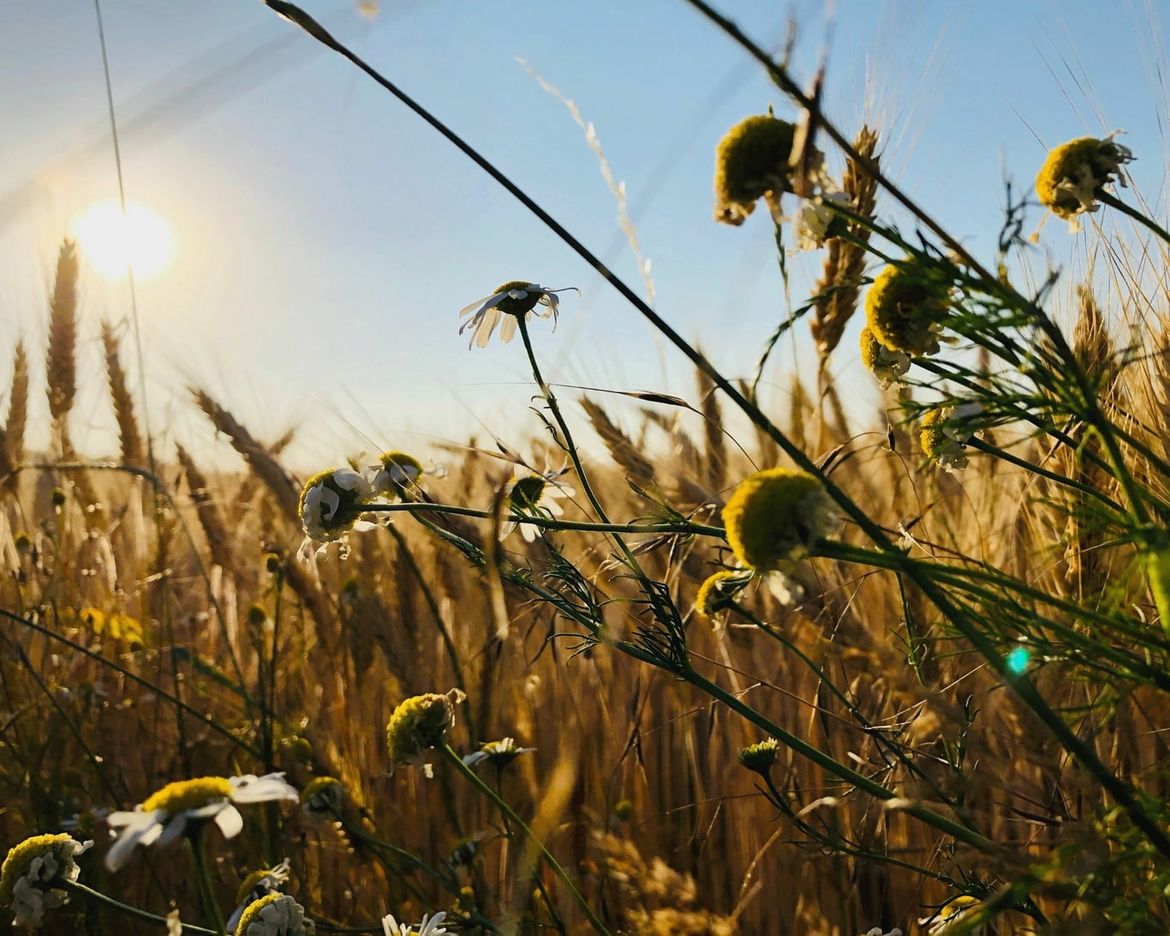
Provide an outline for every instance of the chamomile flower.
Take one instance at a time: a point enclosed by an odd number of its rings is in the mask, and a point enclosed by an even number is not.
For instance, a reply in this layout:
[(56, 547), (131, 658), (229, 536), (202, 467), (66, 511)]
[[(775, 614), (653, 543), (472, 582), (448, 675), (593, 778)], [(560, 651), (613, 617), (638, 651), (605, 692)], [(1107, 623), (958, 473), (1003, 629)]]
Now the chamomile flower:
[(742, 748), (738, 754), (738, 759), (743, 767), (749, 770), (766, 776), (776, 760), (779, 744), (775, 738), (769, 738), (763, 741)]
[(801, 558), (813, 544), (827, 534), (832, 516), (830, 504), (819, 480), (805, 472), (782, 467), (756, 472), (740, 483), (727, 501), (722, 513), (728, 543), (741, 563), (761, 573), (775, 570), (788, 561)]
[(204, 777), (170, 783), (150, 796), (133, 811), (113, 812), (107, 818), (108, 825), (121, 831), (105, 856), (105, 866), (112, 871), (119, 870), (137, 845), (168, 844), (183, 834), (189, 824), (213, 820), (226, 838), (234, 838), (243, 828), (243, 819), (236, 806), (280, 800), (298, 801), (299, 797), (296, 790), (283, 779), (284, 773), (272, 773), (263, 776), (247, 775), (229, 778)]
[(920, 421), (920, 442), (923, 452), (947, 471), (961, 470), (967, 466), (968, 462), (964, 443), (976, 433), (970, 422), (982, 412), (982, 406), (974, 401), (953, 406), (937, 407), (927, 412)]
[(938, 334), (946, 318), (948, 309), (948, 287), (920, 265), (909, 262), (887, 265), (875, 278), (866, 296), (867, 326), (879, 343), (889, 351), (901, 351), (913, 356), (921, 356), (936, 353), (939, 349)]
[(795, 134), (795, 125), (769, 115), (758, 115), (744, 119), (728, 130), (717, 146), (714, 178), (715, 200), (715, 220), (735, 226), (741, 225), (754, 210), (756, 201), (765, 197), (774, 214), (778, 214), (780, 196), (783, 192), (792, 191), (792, 176), (790, 164)]
[(466, 306), (458, 312), (461, 318), (471, 316), (460, 327), (459, 334), (470, 330), (469, 348), (475, 345), (484, 348), (499, 323), (501, 340), (508, 343), (515, 334), (519, 318), (533, 313), (546, 318), (552, 315), (555, 328), (559, 307), (558, 293), (570, 289), (580, 292), (574, 287), (551, 289), (526, 281), (515, 280), (503, 283), (490, 295)]
[[(533, 473), (518, 465), (508, 494), (507, 505), (511, 513), (549, 519), (562, 516), (564, 512), (559, 500), (574, 497), (575, 491), (558, 480), (563, 472)], [(500, 535), (501, 539), (508, 537), (518, 528), (525, 542), (534, 542), (540, 537), (542, 530), (541, 526), (510, 520), (501, 524)]]
[(1102, 139), (1087, 137), (1079, 138), (1056, 147), (1050, 151), (1035, 180), (1036, 192), (1040, 202), (1061, 218), (1069, 221), (1070, 229), (1075, 233), (1079, 228), (1074, 218), (1081, 213), (1096, 211), (1099, 206), (1097, 201), (1098, 193), (1107, 184), (1117, 181), (1125, 186), (1120, 167), (1134, 158), (1129, 149), (1114, 142), (1112, 136)]
[(418, 482), (425, 470), (421, 463), (411, 455), (398, 451), (385, 451), (379, 457), (379, 465), (371, 469), (369, 481), (375, 494), (399, 500), (414, 500), (419, 491)]
[(869, 326), (865, 326), (860, 333), (860, 348), (863, 365), (876, 377), (883, 388), (897, 381), (910, 369), (911, 357), (907, 353), (886, 348), (877, 338)]
[(350, 468), (338, 468), (317, 473), (305, 483), (299, 499), (298, 510), (306, 537), (306, 543), (301, 550), (307, 554), (310, 547), (317, 547), (318, 554), (330, 541), (343, 539), (349, 531), (358, 525), (364, 504), (373, 496), (373, 488), (366, 478)]
[(445, 927), (441, 925), (446, 916), (446, 912), (439, 912), (432, 916), (424, 915), (420, 923), (412, 925), (398, 922), (392, 914), (388, 914), (382, 919), (382, 923), (384, 936), (446, 936), (449, 932)]
[(234, 931), (234, 936), (312, 936), (315, 932), (315, 924), (305, 916), (304, 908), (289, 895), (278, 893), (271, 893), (247, 905)]
[(237, 907), (225, 925), (230, 932), (235, 932), (245, 910), (254, 902), (279, 891), (289, 878), (291, 868), (289, 859), (286, 858), (273, 868), (253, 871), (245, 877), (237, 891), (236, 900)]
[(81, 872), (74, 858), (92, 846), (92, 841), (80, 842), (65, 833), (34, 836), (24, 840), (10, 849), (0, 869), (0, 904), (12, 909), (15, 925), (29, 927), (41, 926), (45, 910), (58, 908), (69, 902), (69, 894), (63, 885), (77, 881)]
[(470, 766), (486, 761), (497, 767), (507, 766), (521, 754), (533, 752), (536, 748), (519, 747), (513, 737), (505, 737), (498, 741), (483, 742), (479, 751), (473, 752), (463, 757), (463, 763)]
[(734, 596), (746, 586), (753, 576), (750, 571), (725, 569), (716, 572), (703, 581), (696, 595), (694, 608), (697, 613), (706, 618), (712, 618), (720, 611), (728, 607)]
[(455, 705), (462, 702), (466, 696), (461, 690), (454, 689), (444, 694), (432, 693), (411, 697), (399, 704), (390, 717), (386, 728), (387, 746), (392, 766), (403, 764), (423, 764), (430, 776), (429, 765), (425, 763), (426, 752), (443, 744), (447, 732), (455, 723)]
[(340, 811), (342, 804), (344, 792), (344, 788), (340, 781), (332, 777), (324, 776), (315, 778), (306, 785), (302, 793), (301, 800), (303, 809), (310, 815), (314, 817), (332, 817)]
[(919, 924), (926, 927), (926, 932), (931, 936), (941, 936), (946, 933), (949, 928), (974, 912), (979, 902), (977, 898), (969, 895), (960, 895), (944, 904), (931, 916), (919, 919)]

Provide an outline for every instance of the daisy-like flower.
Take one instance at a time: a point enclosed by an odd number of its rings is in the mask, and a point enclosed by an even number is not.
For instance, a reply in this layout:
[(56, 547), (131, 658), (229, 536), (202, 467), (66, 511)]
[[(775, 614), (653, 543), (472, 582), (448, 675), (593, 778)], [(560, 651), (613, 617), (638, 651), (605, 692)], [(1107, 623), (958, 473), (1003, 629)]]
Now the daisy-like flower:
[(500, 333), (501, 340), (508, 343), (515, 334), (520, 317), (533, 313), (546, 318), (552, 316), (555, 329), (559, 308), (559, 297), (557, 293), (571, 289), (580, 292), (574, 287), (551, 289), (526, 281), (515, 280), (503, 283), (489, 296), (479, 299), (460, 310), (459, 317), (471, 316), (460, 327), (459, 333), (470, 330), (469, 348), (475, 345), (485, 347), (501, 318)]
[(903, 932), (900, 927), (894, 927), (888, 932), (879, 926), (875, 926), (861, 936), (903, 936)]
[(401, 923), (391, 914), (386, 915), (382, 920), (384, 936), (446, 936), (449, 932), (445, 927), (441, 925), (446, 916), (446, 912), (439, 912), (432, 916), (424, 915), (421, 921), (417, 924), (412, 925)]
[(290, 862), (287, 858), (273, 868), (253, 871), (245, 877), (237, 891), (236, 900), (237, 906), (226, 924), (228, 931), (235, 932), (245, 910), (254, 902), (279, 891), (289, 878), (291, 867)]
[(769, 738), (763, 741), (742, 748), (738, 754), (738, 759), (742, 766), (749, 770), (764, 775), (768, 774), (776, 759), (779, 743), (775, 738)]
[(106, 817), (108, 825), (122, 830), (105, 856), (105, 865), (111, 872), (121, 868), (137, 845), (166, 845), (181, 836), (191, 822), (214, 821), (226, 838), (233, 838), (243, 829), (243, 819), (236, 806), (278, 800), (299, 801), (298, 792), (283, 779), (284, 773), (273, 773), (262, 776), (248, 775), (228, 778), (204, 777), (170, 783), (153, 794), (133, 811), (115, 812)]
[(740, 483), (730, 497), (722, 512), (728, 543), (741, 563), (756, 571), (767, 572), (778, 569), (782, 563), (801, 558), (808, 548), (827, 533), (832, 517), (830, 503), (819, 480), (805, 472), (782, 467), (756, 472)]
[(974, 401), (954, 406), (938, 407), (927, 412), (920, 421), (920, 442), (923, 452), (947, 471), (961, 470), (967, 466), (968, 462), (964, 444), (976, 432), (969, 422), (982, 412), (982, 406)]
[(373, 487), (365, 477), (349, 468), (338, 468), (317, 473), (305, 483), (299, 499), (298, 510), (306, 537), (302, 552), (307, 555), (309, 550), (315, 547), (318, 553), (331, 541), (341, 539), (358, 525), (364, 505), (373, 494)]
[(979, 902), (977, 898), (969, 895), (960, 895), (947, 902), (932, 915), (918, 920), (919, 924), (926, 927), (926, 932), (931, 936), (941, 936), (952, 926), (971, 914)]
[(730, 602), (748, 583), (753, 575), (750, 571), (738, 570), (720, 570), (708, 577), (701, 585), (696, 595), (694, 607), (696, 612), (706, 618), (712, 618), (720, 611), (728, 607)]
[(249, 904), (243, 912), (234, 932), (234, 936), (312, 936), (316, 932), (314, 922), (305, 916), (304, 908), (290, 896), (279, 893), (271, 893)]
[(774, 215), (779, 214), (779, 199), (782, 193), (792, 191), (792, 175), (790, 165), (795, 134), (795, 125), (769, 115), (758, 115), (744, 119), (728, 130), (717, 146), (714, 178), (715, 200), (715, 220), (735, 226), (741, 225), (754, 210), (756, 201), (765, 197)]
[(463, 763), (470, 766), (486, 761), (499, 768), (507, 766), (521, 754), (533, 752), (535, 748), (522, 747), (518, 746), (513, 737), (505, 737), (501, 740), (482, 743), (480, 750), (464, 756)]
[(1074, 218), (1081, 213), (1096, 211), (1099, 206), (1097, 200), (1099, 190), (1109, 183), (1117, 181), (1124, 186), (1125, 181), (1121, 174), (1121, 166), (1133, 159), (1132, 151), (1114, 142), (1112, 135), (1104, 139), (1088, 137), (1075, 139), (1051, 150), (1036, 178), (1035, 187), (1040, 202), (1061, 218), (1069, 221), (1070, 229), (1074, 233), (1080, 229)]
[[(528, 515), (546, 519), (551, 519), (562, 516), (564, 512), (560, 500), (573, 497), (576, 491), (558, 480), (563, 471), (555, 471), (536, 474), (517, 464), (507, 499), (507, 505), (512, 514)], [(541, 536), (542, 528), (537, 525), (509, 519), (500, 526), (500, 539), (506, 538), (519, 528), (522, 538), (529, 543), (535, 542)]]
[(15, 925), (33, 928), (40, 926), (46, 910), (58, 908), (69, 902), (69, 894), (63, 885), (77, 881), (81, 872), (74, 858), (92, 846), (92, 841), (79, 842), (66, 833), (39, 835), (26, 839), (10, 849), (0, 869), (0, 904), (12, 909)]
[(315, 778), (306, 785), (302, 793), (301, 800), (302, 806), (309, 815), (316, 817), (330, 817), (335, 815), (340, 811), (344, 793), (344, 788), (340, 781), (332, 777), (324, 776)]
[(901, 265), (889, 264), (875, 278), (866, 296), (867, 325), (873, 336), (887, 350), (904, 352), (914, 357), (936, 353), (939, 349), (938, 334), (946, 318), (948, 309), (948, 287), (912, 261)]
[(398, 451), (385, 451), (379, 457), (379, 465), (371, 469), (369, 480), (375, 494), (399, 500), (414, 500), (419, 490), (418, 481), (425, 471), (421, 463), (411, 455)]
[(429, 765), (425, 763), (425, 756), (428, 751), (443, 744), (447, 732), (455, 723), (455, 705), (461, 703), (465, 697), (464, 693), (456, 688), (444, 694), (430, 693), (408, 698), (398, 705), (390, 717), (386, 729), (387, 745), (392, 765), (407, 764), (423, 764), (430, 776)]
[(902, 351), (890, 350), (880, 343), (869, 326), (864, 326), (860, 335), (860, 348), (863, 365), (876, 377), (883, 388), (898, 381), (909, 369), (911, 362), (911, 356)]

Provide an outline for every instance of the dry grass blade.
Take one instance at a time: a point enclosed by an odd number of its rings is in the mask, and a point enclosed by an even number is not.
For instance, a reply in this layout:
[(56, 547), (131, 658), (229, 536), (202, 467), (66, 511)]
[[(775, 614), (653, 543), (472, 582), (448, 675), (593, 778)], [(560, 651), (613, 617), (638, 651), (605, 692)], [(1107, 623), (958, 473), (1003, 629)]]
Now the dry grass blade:
[(234, 569), (232, 551), (228, 531), (211, 493), (207, 480), (187, 451), (180, 445), (176, 445), (176, 453), (184, 472), (192, 501), (195, 507), (198, 520), (206, 538), (213, 563), (225, 569)]
[(612, 457), (622, 468), (629, 479), (641, 485), (647, 484), (653, 479), (654, 473), (653, 465), (638, 449), (631, 439), (610, 418), (601, 406), (584, 397), (580, 402), (593, 427), (607, 447)]
[(141, 465), (144, 460), (144, 449), (142, 439), (134, 413), (133, 402), (127, 386), (126, 374), (120, 362), (118, 338), (109, 322), (102, 321), (102, 337), (109, 390), (118, 428), (121, 456), (124, 463), (131, 465)]
[(50, 301), (46, 368), (48, 401), (51, 416), (56, 426), (62, 457), (71, 457), (72, 449), (65, 423), (76, 397), (77, 292), (78, 262), (75, 244), (65, 239), (59, 250), (54, 288)]
[[(849, 320), (856, 310), (865, 258), (864, 246), (869, 237), (869, 228), (859, 223), (849, 225), (850, 241), (833, 237), (829, 242), (821, 277), (816, 286), (815, 314), (810, 326), (822, 359), (827, 358), (838, 344)], [(877, 182), (873, 175), (865, 170), (859, 162), (849, 159), (844, 175), (843, 190), (850, 197), (850, 210), (862, 218), (872, 218), (876, 204)], [(878, 140), (876, 132), (863, 125), (854, 143), (859, 154), (877, 164), (876, 148)]]
[(258, 442), (229, 411), (216, 402), (207, 392), (200, 388), (190, 388), (196, 403), (218, 430), (229, 438), (234, 449), (244, 458), (252, 472), (268, 489), (287, 516), (295, 522), (298, 518), (298, 492), (295, 482), (272, 455), (269, 450)]

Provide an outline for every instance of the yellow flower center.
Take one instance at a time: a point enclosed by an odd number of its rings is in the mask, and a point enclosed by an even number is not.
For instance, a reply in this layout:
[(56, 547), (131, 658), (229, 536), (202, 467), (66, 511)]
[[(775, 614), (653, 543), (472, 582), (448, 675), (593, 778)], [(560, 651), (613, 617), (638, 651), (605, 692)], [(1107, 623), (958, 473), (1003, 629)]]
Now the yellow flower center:
[(792, 190), (789, 165), (795, 133), (794, 125), (769, 115), (757, 115), (745, 119), (731, 128), (717, 145), (714, 184), (716, 199), (715, 220), (738, 226), (750, 215), (758, 198)]
[(701, 585), (696, 595), (695, 608), (703, 617), (710, 617), (725, 607), (734, 594), (746, 581), (745, 573), (726, 570), (721, 570), (708, 577)]
[(1091, 201), (1094, 190), (1112, 181), (1123, 163), (1131, 159), (1129, 151), (1110, 140), (1084, 136), (1051, 149), (1035, 180), (1035, 187), (1039, 201), (1060, 217), (1067, 219), (1086, 210), (1086, 197)]
[(387, 725), (387, 741), (391, 762), (395, 764), (407, 762), (419, 756), (423, 751), (441, 744), (446, 732), (454, 723), (453, 701), (460, 701), (463, 695), (428, 693), (406, 699), (394, 711)]
[(28, 838), (10, 849), (0, 869), (0, 903), (6, 906), (12, 904), (15, 884), (26, 872), (34, 859), (52, 852), (59, 846), (71, 841), (71, 836), (65, 833), (40, 835)]
[(542, 295), (537, 285), (529, 282), (516, 280), (506, 282), (497, 287), (493, 294), (509, 293), (515, 291), (526, 295), (514, 298), (509, 296), (500, 301), (497, 307), (505, 313), (516, 315), (524, 315), (533, 309)]
[(204, 777), (170, 783), (150, 796), (141, 806), (145, 812), (162, 811), (169, 815), (207, 805), (212, 802), (229, 798), (233, 787), (227, 779), (219, 777)]
[(280, 893), (275, 892), (252, 902), (244, 911), (240, 919), (235, 932), (236, 936), (245, 936), (250, 925), (259, 919), (259, 915), (263, 908), (283, 898), (292, 899)]
[(937, 351), (936, 331), (947, 315), (947, 287), (931, 279), (925, 271), (912, 267), (889, 265), (880, 272), (871, 286), (866, 298), (867, 326), (876, 342), (887, 349), (920, 356)]
[(777, 468), (758, 472), (740, 483), (729, 499), (722, 513), (728, 541), (737, 559), (752, 568), (766, 571), (776, 568), (781, 561), (796, 558), (822, 534), (819, 501), (822, 496), (820, 481), (808, 473), (791, 469)]

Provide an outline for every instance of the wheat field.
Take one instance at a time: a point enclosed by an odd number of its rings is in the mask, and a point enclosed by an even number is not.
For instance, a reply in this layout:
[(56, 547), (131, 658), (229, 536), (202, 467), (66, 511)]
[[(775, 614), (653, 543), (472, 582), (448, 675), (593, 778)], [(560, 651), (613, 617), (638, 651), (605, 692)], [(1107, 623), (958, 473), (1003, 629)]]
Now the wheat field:
[[(798, 316), (780, 323), (767, 350), (808, 326), (821, 360), (817, 380), (793, 376), (784, 412), (765, 405), (753, 381), (720, 375), (697, 348), (674, 342), (696, 367), (691, 394), (583, 394), (546, 385), (527, 332), (572, 297), (513, 280), (465, 310), (480, 345), (517, 331), (531, 362), (539, 419), (527, 413), (524, 454), (476, 437), (362, 462), (344, 452), (318, 476), (300, 477), (283, 460), (296, 434), (261, 440), (204, 387), (187, 388), (222, 450), (208, 453), (146, 432), (132, 344), (112, 325), (82, 335), (77, 248), (62, 242), (40, 336), (11, 348), (0, 451), (0, 845), (13, 848), (0, 885), (0, 902), (47, 932), (237, 932), (252, 936), (308, 933), (308, 923), (264, 917), (250, 904), (287, 892), (320, 932), (734, 934), (1167, 933), (1170, 929), (1170, 818), (1166, 745), (1170, 598), (1170, 377), (1166, 263), (1170, 241), (1151, 210), (1118, 186), (1130, 153), (1107, 137), (1054, 150), (1028, 197), (1009, 205), (999, 257), (975, 259), (922, 211), (919, 242), (882, 219), (901, 194), (881, 173), (881, 128), (839, 132), (777, 63), (739, 36), (797, 107), (793, 124), (760, 114), (729, 130), (715, 158), (716, 219), (739, 225), (756, 206), (774, 219), (781, 255), (798, 244), (821, 253), (822, 275)], [(1083, 225), (1108, 272), (1069, 283), (1035, 263), (1022, 217), (1026, 207)], [(78, 398), (99, 393), (117, 421), (120, 453), (97, 461), (73, 441)], [(50, 449), (28, 448), (31, 378), (48, 386)], [(88, 848), (33, 867), (26, 838), (60, 833)], [(99, 337), (106, 385), (80, 386), (77, 355)], [(844, 378), (829, 364), (848, 355), (861, 318), (863, 367)], [(327, 46), (333, 39), (295, 6), (268, 3)], [(841, 148), (845, 171), (831, 179), (815, 147)], [(128, 829), (157, 808), (157, 825), (132, 847)], [(861, 386), (871, 402), (862, 411), (846, 399)], [(212, 471), (230, 446), (239, 468)], [(220, 777), (182, 792), (171, 783)]]

